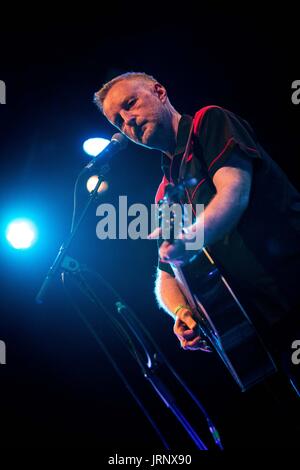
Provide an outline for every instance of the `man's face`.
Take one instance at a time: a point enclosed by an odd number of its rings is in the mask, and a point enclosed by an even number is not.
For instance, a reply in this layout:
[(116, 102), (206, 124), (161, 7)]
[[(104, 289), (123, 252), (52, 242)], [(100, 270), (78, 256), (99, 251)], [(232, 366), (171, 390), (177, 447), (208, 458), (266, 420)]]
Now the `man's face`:
[(161, 149), (161, 144), (164, 138), (165, 129), (170, 125), (169, 118), (165, 105), (166, 99), (166, 93), (164, 88), (157, 83), (140, 79), (126, 79), (114, 84), (109, 91), (103, 103), (103, 113), (112, 124), (130, 139), (136, 143), (146, 147)]

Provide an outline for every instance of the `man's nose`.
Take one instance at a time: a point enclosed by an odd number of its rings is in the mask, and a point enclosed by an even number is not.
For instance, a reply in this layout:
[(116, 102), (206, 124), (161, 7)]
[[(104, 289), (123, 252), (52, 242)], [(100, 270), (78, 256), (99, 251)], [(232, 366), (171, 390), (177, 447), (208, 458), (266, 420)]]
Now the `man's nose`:
[(128, 111), (124, 110), (120, 113), (125, 125), (134, 126), (136, 123), (135, 116), (131, 115), (133, 114)]

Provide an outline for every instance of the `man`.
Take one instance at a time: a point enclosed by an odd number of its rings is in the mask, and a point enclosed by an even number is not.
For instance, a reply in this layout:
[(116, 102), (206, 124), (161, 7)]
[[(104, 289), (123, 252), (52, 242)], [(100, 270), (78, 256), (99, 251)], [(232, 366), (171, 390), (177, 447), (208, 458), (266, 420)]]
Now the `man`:
[[(264, 331), (273, 333), (266, 339), (280, 349), (284, 342), (292, 340), (293, 328), (288, 327), (284, 338), (282, 325), (298, 324), (297, 307), (300, 303), (297, 284), (300, 272), (300, 196), (285, 175), (259, 144), (249, 124), (231, 112), (217, 106), (210, 106), (200, 109), (193, 119), (189, 116), (180, 114), (170, 103), (165, 87), (148, 74), (132, 72), (118, 76), (103, 86), (95, 95), (95, 102), (109, 121), (132, 141), (141, 146), (162, 151), (163, 178), (156, 195), (156, 203), (164, 196), (166, 187), (170, 183), (174, 184), (193, 178), (194, 184), (186, 190), (185, 203), (203, 203), (206, 209), (173, 244), (165, 240), (160, 244), (156, 291), (158, 302), (175, 320), (174, 331), (184, 349), (208, 349), (201, 336), (192, 312), (179, 288), (169, 263), (187, 263), (195, 253), (186, 249), (187, 242), (200, 231), (204, 229), (204, 243), (243, 298), (256, 313), (254, 321)], [(284, 348), (291, 347), (291, 343), (285, 343)], [(156, 238), (157, 231), (148, 237)]]

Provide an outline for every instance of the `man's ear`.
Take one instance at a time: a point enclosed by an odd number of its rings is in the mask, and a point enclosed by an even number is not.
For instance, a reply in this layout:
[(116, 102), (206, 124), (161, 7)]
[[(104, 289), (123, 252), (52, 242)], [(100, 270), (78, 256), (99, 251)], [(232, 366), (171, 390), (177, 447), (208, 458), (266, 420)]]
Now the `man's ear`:
[(154, 93), (160, 100), (160, 101), (164, 103), (166, 101), (167, 97), (167, 92), (165, 88), (160, 83), (156, 82), (154, 85)]

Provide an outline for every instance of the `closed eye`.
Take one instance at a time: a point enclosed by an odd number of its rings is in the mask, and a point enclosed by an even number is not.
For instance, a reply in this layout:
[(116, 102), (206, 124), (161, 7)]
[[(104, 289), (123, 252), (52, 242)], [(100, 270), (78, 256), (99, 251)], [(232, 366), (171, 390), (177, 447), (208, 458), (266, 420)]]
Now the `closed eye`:
[(124, 107), (127, 111), (129, 109), (136, 103), (137, 99), (136, 98), (132, 98), (134, 99), (130, 99), (125, 105)]
[[(137, 100), (137, 98), (133, 98), (123, 103), (122, 107), (127, 111), (133, 107)], [(120, 129), (121, 131), (124, 122), (123, 118), (119, 115), (118, 114), (114, 121), (114, 125)]]

